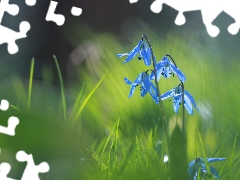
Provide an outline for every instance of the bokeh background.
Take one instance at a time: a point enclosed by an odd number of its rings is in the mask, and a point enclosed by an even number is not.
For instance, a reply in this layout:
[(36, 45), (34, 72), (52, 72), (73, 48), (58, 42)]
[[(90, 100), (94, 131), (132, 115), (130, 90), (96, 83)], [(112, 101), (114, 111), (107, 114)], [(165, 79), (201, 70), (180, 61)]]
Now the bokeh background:
[[(2, 24), (18, 32), (19, 23), (23, 20), (29, 21), (32, 29), (27, 33), (28, 37), (17, 41), (19, 52), (14, 55), (8, 55), (6, 44), (0, 46), (1, 79), (0, 98), (9, 100), (10, 104), (20, 108), (21, 113), (12, 108), (3, 113), (0, 123), (6, 125), (8, 116), (14, 114), (20, 118), (20, 124), (15, 137), (0, 136), (2, 149), (0, 157), (1, 161), (7, 161), (16, 166), (20, 166), (14, 158), (14, 154), (21, 149), (36, 156), (36, 164), (46, 160), (52, 169), (45, 178), (54, 179), (75, 176), (77, 167), (94, 167), (86, 164), (94, 164), (93, 151), (100, 154), (103, 145), (117, 119), (120, 118), (119, 133), (122, 140), (122, 149), (129, 149), (129, 143), (135, 142), (136, 136), (140, 139), (142, 144), (146, 143), (150, 130), (161, 126), (159, 107), (152, 101), (150, 95), (140, 99), (140, 93), (137, 88), (133, 96), (129, 100), (128, 95), (130, 88), (124, 81), (124, 77), (134, 80), (140, 72), (147, 70), (143, 63), (135, 59), (126, 64), (122, 64), (125, 58), (118, 58), (116, 54), (131, 51), (137, 44), (143, 34), (147, 35), (151, 42), (157, 60), (161, 60), (164, 55), (169, 54), (174, 58), (178, 66), (186, 76), (185, 88), (193, 95), (200, 110), (198, 113), (194, 108), (194, 116), (186, 114), (188, 143), (187, 148), (188, 162), (196, 158), (196, 130), (201, 131), (207, 156), (216, 156), (230, 158), (232, 152), (234, 139), (240, 127), (239, 84), (240, 70), (239, 56), (240, 34), (234, 35), (228, 34), (227, 27), (235, 20), (223, 11), (212, 23), (220, 28), (220, 34), (214, 38), (209, 36), (203, 23), (200, 10), (184, 13), (187, 22), (181, 26), (177, 26), (174, 22), (178, 12), (165, 4), (160, 14), (155, 14), (149, 9), (153, 1), (140, 1), (131, 5), (128, 0), (114, 1), (77, 0), (59, 1), (56, 12), (64, 15), (66, 19), (64, 26), (58, 26), (53, 22), (47, 22), (45, 18), (50, 2), (49, 0), (38, 0), (34, 7), (28, 7), (23, 1), (11, 0), (10, 2), (20, 6), (19, 16), (13, 17), (5, 13)], [(106, 73), (110, 72), (85, 106), (80, 118), (80, 130), (72, 132), (65, 127), (66, 123), (63, 117), (61, 105), (60, 83), (53, 55), (57, 57), (63, 78), (66, 98), (68, 115), (70, 114), (79, 92), (85, 86), (83, 100)], [(164, 103), (170, 131), (181, 121), (181, 110), (178, 115), (174, 113), (171, 101), (166, 100)], [(26, 113), (27, 97), (31, 59), (35, 58), (34, 78), (30, 113)], [(168, 91), (179, 84), (176, 77), (170, 80), (162, 78), (160, 82), (161, 93)], [(78, 17), (72, 16), (70, 12), (72, 5), (83, 9), (82, 15)], [(163, 134), (160, 127), (153, 138), (153, 145), (163, 139)], [(10, 173), (11, 177), (16, 178), (23, 172), (21, 168), (14, 168)], [(234, 158), (239, 156), (239, 140), (237, 140)], [(239, 166), (237, 160), (234, 167), (238, 170)], [(237, 176), (238, 172), (233, 170), (233, 177)], [(78, 173), (85, 171), (85, 168), (80, 169)], [(90, 173), (83, 176), (89, 177)], [(213, 154), (217, 148), (217, 154)], [(232, 164), (228, 160), (226, 164)]]

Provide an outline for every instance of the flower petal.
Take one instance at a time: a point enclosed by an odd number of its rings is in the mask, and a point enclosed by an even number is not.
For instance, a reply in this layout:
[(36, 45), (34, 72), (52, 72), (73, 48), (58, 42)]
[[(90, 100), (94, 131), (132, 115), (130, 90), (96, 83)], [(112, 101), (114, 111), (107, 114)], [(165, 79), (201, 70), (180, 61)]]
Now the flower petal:
[(151, 64), (151, 59), (152, 53), (151, 55), (151, 50), (145, 42), (143, 42), (141, 47), (140, 48), (140, 57), (141, 55), (143, 59), (146, 66), (150, 66)]
[(192, 105), (189, 98), (185, 95), (184, 96), (184, 105), (188, 112), (188, 113), (192, 115), (193, 114), (193, 110)]
[[(129, 54), (128, 55), (128, 56), (124, 62), (123, 63), (129, 62), (129, 61), (133, 59), (140, 50), (140, 47), (143, 41), (141, 39), (138, 44), (131, 52), (122, 54), (123, 55)], [(118, 56), (121, 56), (119, 53)]]
[(210, 168), (211, 173), (214, 177), (215, 178), (220, 178), (219, 175), (218, 171), (213, 167), (211, 165)]
[(174, 99), (173, 107), (175, 112), (177, 113), (180, 105), (181, 103), (181, 101), (182, 97), (181, 99), (182, 94), (176, 94), (173, 99)]
[(127, 83), (125, 84), (131, 85), (132, 83), (128, 78), (124, 78), (124, 81)]
[(129, 53), (124, 53), (122, 54), (117, 54), (118, 57), (122, 57), (127, 55), (128, 57)]
[(157, 93), (157, 88), (152, 84), (154, 83), (151, 83), (151, 87), (149, 91), (150, 95), (152, 96), (152, 98), (156, 103), (157, 105), (159, 103), (159, 99)]
[(131, 90), (130, 88), (130, 92), (128, 98), (130, 98), (133, 94), (136, 87), (137, 86), (132, 85)]
[(190, 93), (185, 90), (184, 93), (189, 99), (190, 101), (197, 110), (199, 111), (199, 110), (196, 105), (195, 101), (193, 97)]
[(207, 160), (209, 163), (218, 161), (222, 161), (226, 159), (224, 158), (207, 158)]
[(170, 63), (170, 66), (173, 73), (176, 74), (181, 82), (184, 82), (186, 79), (185, 75), (177, 68), (174, 64)]
[(144, 73), (146, 72), (141, 72), (143, 73), (140, 73), (133, 83), (131, 84), (135, 86), (136, 86), (142, 82), (142, 78), (143, 74)]
[(173, 96), (174, 95), (174, 91), (172, 90), (169, 91), (161, 95), (161, 100), (164, 100), (168, 98)]
[(170, 75), (171, 70), (170, 72), (170, 67), (164, 67), (163, 69), (164, 73), (163, 71), (164, 75), (164, 77), (167, 78), (169, 78), (171, 74)]

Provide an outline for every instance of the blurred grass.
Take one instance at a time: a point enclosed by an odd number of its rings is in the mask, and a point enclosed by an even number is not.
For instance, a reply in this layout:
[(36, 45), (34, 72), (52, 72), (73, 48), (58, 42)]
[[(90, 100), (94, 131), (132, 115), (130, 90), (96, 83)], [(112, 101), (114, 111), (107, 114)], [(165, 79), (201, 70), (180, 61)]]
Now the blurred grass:
[[(1, 98), (8, 99), (11, 104), (19, 108), (21, 113), (11, 109), (10, 113), (1, 115), (1, 119), (7, 119), (7, 115), (14, 114), (21, 116), (20, 121), (21, 128), (13, 139), (0, 135), (1, 149), (15, 152), (20, 147), (36, 156), (38, 160), (45, 159), (50, 165), (51, 169), (49, 173), (41, 175), (42, 179), (164, 179), (168, 179), (169, 163), (163, 163), (163, 156), (166, 152), (158, 106), (152, 100), (150, 95), (140, 99), (140, 91), (136, 89), (133, 96), (129, 99), (130, 86), (125, 83), (122, 78), (126, 77), (133, 81), (140, 72), (147, 70), (144, 64), (136, 58), (128, 63), (122, 64), (125, 58), (117, 58), (116, 53), (130, 52), (142, 36), (140, 29), (138, 33), (121, 38), (109, 33), (96, 34), (91, 40), (99, 49), (99, 58), (94, 61), (87, 57), (81, 66), (73, 66), (78, 80), (61, 88), (55, 87), (47, 82), (51, 81), (51, 68), (44, 68), (46, 82), (32, 81), (31, 104), (27, 95), (28, 80), (21, 79), (17, 74), (11, 78), (11, 83), (7, 80), (2, 82)], [(151, 41), (154, 53), (158, 62), (166, 53), (171, 54), (178, 66), (186, 76), (185, 88), (193, 95), (201, 112), (194, 110), (194, 116), (186, 114), (187, 142), (187, 163), (198, 157), (211, 157), (213, 153), (215, 157), (227, 157), (226, 164), (216, 163), (215, 168), (222, 172), (222, 179), (226, 179), (231, 172), (231, 179), (237, 179), (240, 165), (236, 158), (240, 156), (239, 150), (240, 146), (239, 141), (234, 135), (239, 132), (240, 126), (239, 102), (240, 98), (238, 91), (240, 87), (239, 80), (240, 72), (238, 68), (240, 64), (238, 60), (239, 55), (234, 55), (226, 60), (221, 51), (212, 54), (209, 48), (196, 39), (189, 39), (169, 33), (166, 37), (160, 37), (149, 29), (144, 29)], [(171, 134), (181, 121), (181, 108), (176, 115), (172, 107), (172, 101), (165, 100), (164, 103)], [(160, 83), (161, 94), (179, 85), (178, 79), (175, 77), (168, 79), (161, 78)], [(75, 114), (74, 121), (81, 120), (81, 124), (77, 123), (73, 132), (69, 130), (67, 116)], [(66, 99), (66, 115), (59, 107), (63, 100), (61, 96), (63, 89)], [(27, 105), (31, 105), (30, 112), (31, 116), (27, 115)], [(74, 45), (78, 39), (69, 37)], [(109, 69), (110, 73), (104, 80), (103, 76)], [(19, 174), (13, 170), (11, 178)], [(86, 96), (94, 90), (90, 99)], [(181, 163), (174, 165), (181, 168)], [(200, 134), (201, 133), (202, 141), (199, 141)], [(181, 153), (176, 148), (175, 153)], [(3, 158), (9, 160), (7, 155)], [(81, 113), (76, 113), (78, 108)], [(68, 35), (74, 36), (74, 32)], [(101, 81), (101, 85), (96, 85)], [(28, 135), (23, 135), (26, 131)]]

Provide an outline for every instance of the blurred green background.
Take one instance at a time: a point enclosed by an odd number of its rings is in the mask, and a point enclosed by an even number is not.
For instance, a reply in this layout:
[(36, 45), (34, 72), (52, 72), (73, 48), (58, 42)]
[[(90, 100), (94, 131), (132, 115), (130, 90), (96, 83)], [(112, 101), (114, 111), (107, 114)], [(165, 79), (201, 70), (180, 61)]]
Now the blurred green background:
[[(150, 95), (140, 99), (140, 90), (136, 89), (132, 98), (128, 98), (130, 87), (122, 80), (126, 77), (133, 81), (139, 73), (148, 69), (142, 61), (135, 59), (125, 64), (121, 64), (126, 58), (118, 58), (115, 54), (129, 52), (135, 47), (143, 34), (147, 35), (152, 45), (154, 54), (159, 62), (165, 54), (170, 54), (186, 77), (185, 89), (193, 95), (200, 111), (194, 110), (194, 116), (186, 114), (187, 140), (186, 154), (188, 163), (198, 157), (204, 157), (197, 136), (197, 131), (201, 132), (207, 157), (227, 157), (226, 163), (222, 171), (222, 179), (237, 179), (239, 174), (238, 170), (240, 166), (237, 160), (240, 155), (239, 150), (240, 146), (238, 136), (233, 155), (234, 139), (240, 128), (239, 113), (239, 104), (240, 98), (238, 91), (240, 72), (239, 52), (240, 37), (239, 33), (234, 36), (229, 34), (226, 29), (233, 21), (227, 14), (221, 13), (213, 23), (219, 27), (222, 32), (215, 38), (211, 38), (202, 23), (200, 11), (185, 13), (187, 22), (182, 26), (176, 26), (174, 22), (176, 11), (165, 5), (161, 14), (154, 14), (149, 10), (150, 2), (140, 2), (131, 5), (124, 1), (124, 12), (130, 16), (117, 16), (116, 20), (107, 21), (105, 16), (111, 16), (108, 5), (103, 7), (102, 28), (93, 26), (95, 20), (84, 17), (77, 22), (75, 18), (66, 25), (58, 29), (58, 34), (68, 48), (64, 49), (64, 45), (58, 49), (48, 49), (47, 55), (34, 56), (29, 48), (24, 57), (21, 53), (18, 58), (9, 62), (3, 60), (0, 95), (1, 99), (7, 99), (11, 105), (18, 107), (19, 111), (12, 108), (5, 112), (1, 112), (1, 124), (6, 126), (8, 117), (14, 115), (20, 118), (20, 123), (16, 130), (16, 136), (12, 137), (0, 134), (0, 145), (1, 149), (0, 162), (6, 161), (13, 165), (9, 177), (16, 178), (20, 177), (25, 165), (16, 161), (14, 157), (19, 150), (24, 150), (28, 153), (32, 153), (36, 164), (45, 161), (49, 163), (51, 169), (48, 173), (40, 175), (42, 179), (168, 179), (167, 173), (168, 165), (163, 163), (163, 155), (167, 153), (159, 108), (152, 100)], [(69, 117), (77, 101), (78, 93), (82, 91), (83, 95), (78, 106), (79, 108), (87, 96), (105, 74), (110, 72), (90, 98), (77, 120), (77, 124), (73, 130), (69, 128), (69, 118), (64, 118), (62, 109), (60, 84), (57, 69), (54, 63), (53, 55), (57, 56), (62, 74), (65, 90), (67, 117)], [(164, 105), (171, 135), (177, 124), (181, 124), (182, 119), (181, 108), (176, 115), (172, 107), (172, 101), (164, 100)], [(35, 58), (34, 80), (32, 88), (30, 112), (27, 109), (29, 78), (31, 60), (30, 55)], [(168, 79), (160, 78), (160, 91), (163, 93), (177, 86), (179, 82), (176, 77)], [(220, 171), (224, 163), (214, 163), (214, 167)], [(48, 57), (46, 63), (42, 63), (42, 57)], [(176, 154), (180, 153), (181, 149), (174, 149)], [(233, 167), (231, 156), (236, 160)], [(115, 8), (117, 12), (121, 13), (121, 9)], [(175, 166), (181, 168), (181, 162)], [(10, 73), (7, 69), (15, 68)], [(40, 50), (44, 55), (44, 49)]]

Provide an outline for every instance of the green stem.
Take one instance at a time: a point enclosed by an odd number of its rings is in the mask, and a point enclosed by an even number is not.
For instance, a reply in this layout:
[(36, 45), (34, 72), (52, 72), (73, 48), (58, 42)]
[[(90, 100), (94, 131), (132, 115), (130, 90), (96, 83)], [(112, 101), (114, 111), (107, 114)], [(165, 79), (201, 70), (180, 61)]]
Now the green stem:
[(153, 53), (152, 47), (150, 43), (150, 42), (146, 36), (147, 35), (143, 35), (142, 38), (142, 42), (144, 37), (145, 38), (150, 48), (152, 57), (151, 56), (153, 63), (154, 72), (155, 78), (155, 82), (157, 89), (157, 96), (159, 99), (159, 104), (162, 117), (163, 127), (164, 132), (165, 132), (168, 148), (169, 151), (170, 147), (170, 137), (168, 131), (169, 133), (168, 129), (168, 125), (165, 112), (163, 102), (161, 100), (161, 95), (159, 85), (157, 79), (156, 63)]
[[(186, 133), (185, 120), (185, 115), (184, 100), (184, 83), (181, 81), (180, 81), (182, 89), (182, 113), (183, 111), (182, 119), (183, 117), (182, 122), (182, 130), (184, 134)], [(172, 61), (176, 67), (177, 69), (177, 66), (174, 60), (171, 56), (172, 55), (167, 54), (166, 56), (170, 57)]]

